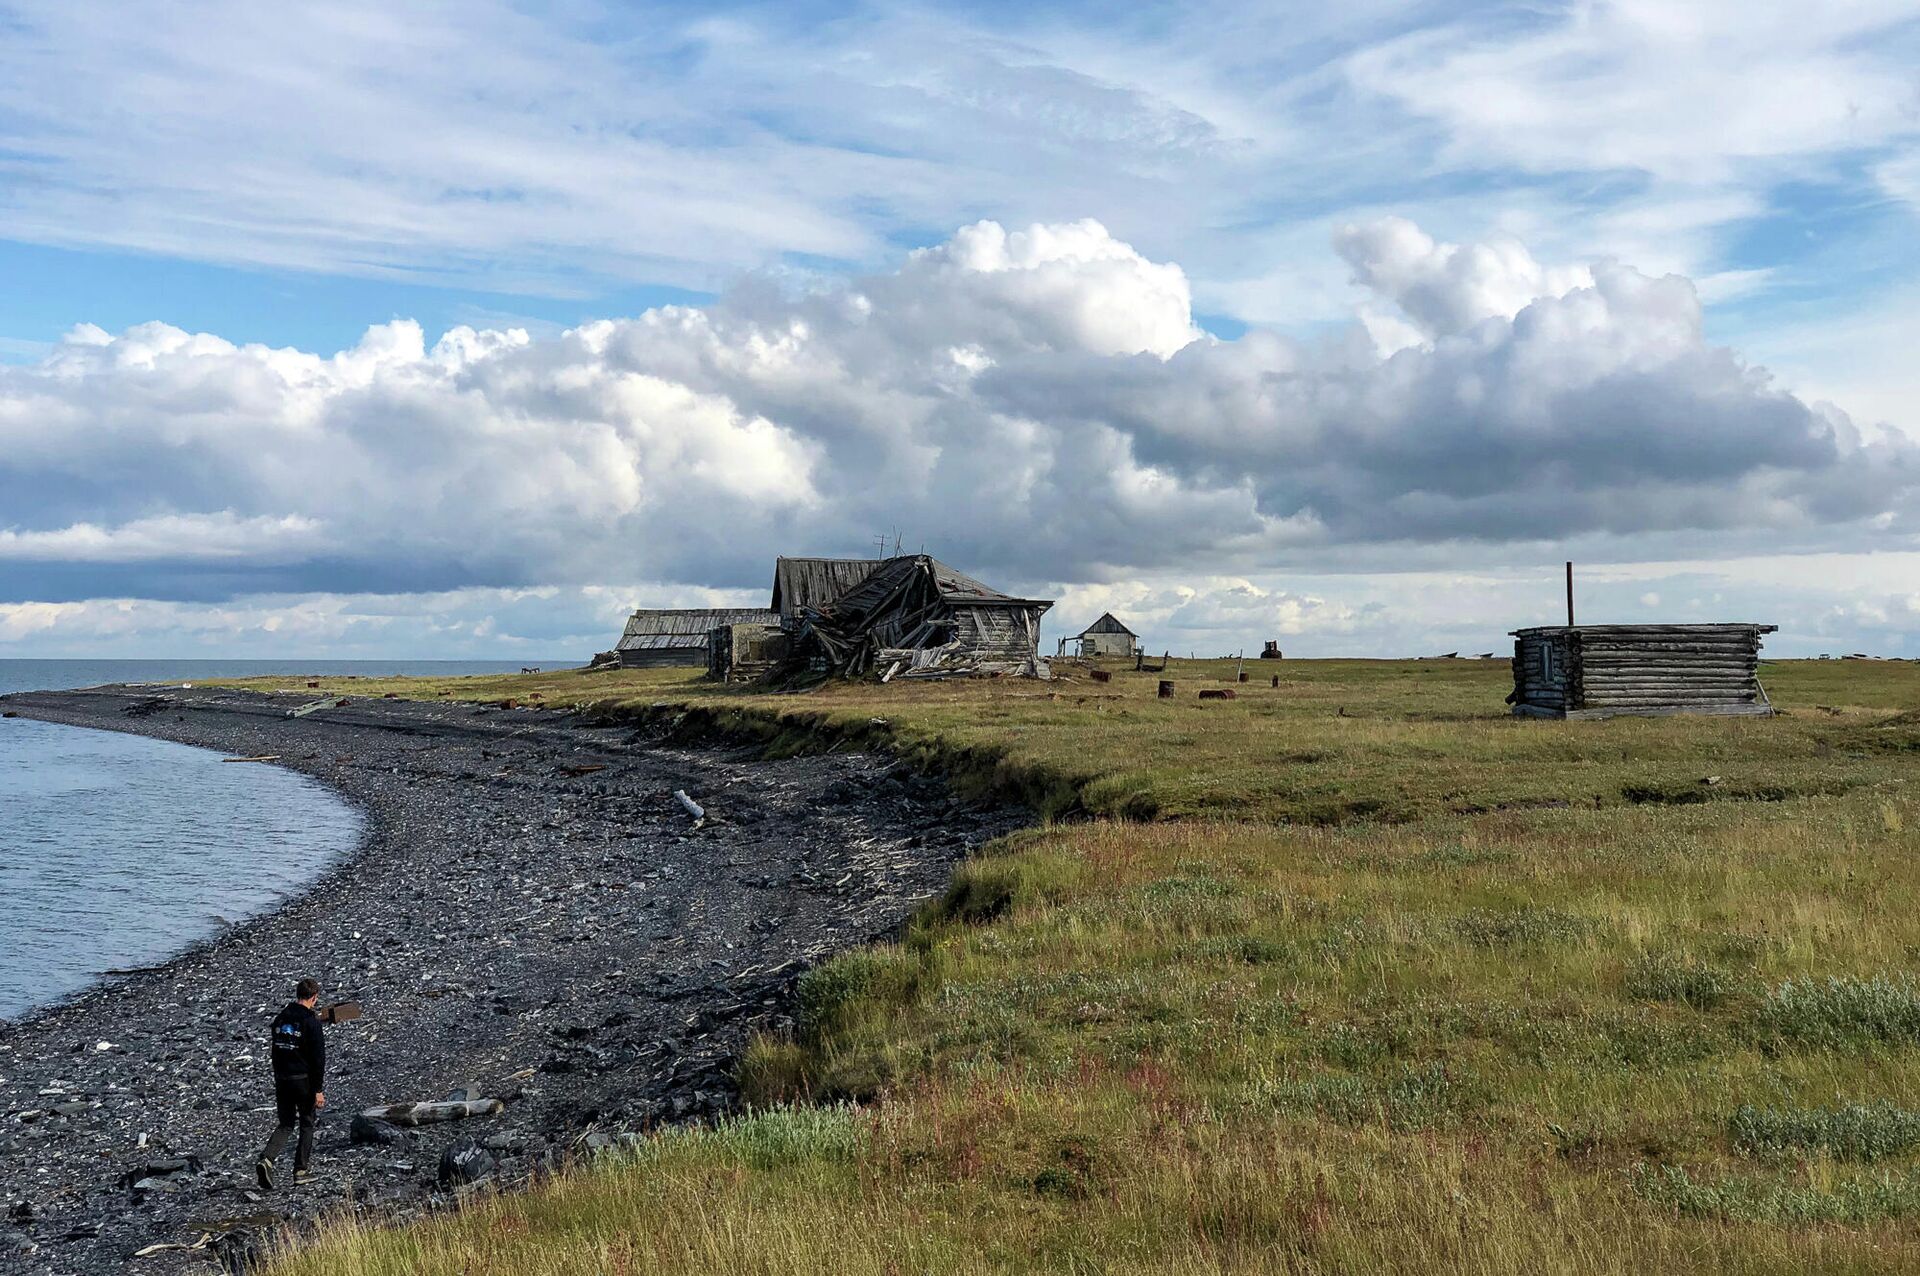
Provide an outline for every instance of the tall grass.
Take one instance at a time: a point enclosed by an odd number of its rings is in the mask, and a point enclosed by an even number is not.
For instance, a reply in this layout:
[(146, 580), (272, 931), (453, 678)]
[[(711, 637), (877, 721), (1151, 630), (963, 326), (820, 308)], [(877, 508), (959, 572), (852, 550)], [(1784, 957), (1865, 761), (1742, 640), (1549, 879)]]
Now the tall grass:
[[(1283, 683), (1225, 704), (1154, 700), (1150, 680), (845, 688), (781, 699), (615, 676), (638, 711), (671, 696), (700, 715), (777, 723), (781, 749), (878, 732), (908, 756), (968, 769), (974, 781), (1108, 817), (1033, 829), (985, 848), (911, 924), (903, 941), (841, 956), (801, 982), (796, 1035), (757, 1042), (740, 1065), (744, 1091), (768, 1109), (708, 1131), (673, 1132), (536, 1189), (401, 1230), (343, 1226), (277, 1264), (280, 1274), (671, 1272), (1405, 1272), (1895, 1271), (1920, 1269), (1920, 990), (1908, 974), (1920, 945), (1915, 728), (1889, 708), (1920, 699), (1920, 671), (1900, 664), (1792, 665), (1768, 676), (1783, 719), (1537, 723), (1502, 717), (1500, 671), (1463, 662), (1287, 664)], [(1178, 682), (1231, 678), (1230, 666), (1175, 665)]]

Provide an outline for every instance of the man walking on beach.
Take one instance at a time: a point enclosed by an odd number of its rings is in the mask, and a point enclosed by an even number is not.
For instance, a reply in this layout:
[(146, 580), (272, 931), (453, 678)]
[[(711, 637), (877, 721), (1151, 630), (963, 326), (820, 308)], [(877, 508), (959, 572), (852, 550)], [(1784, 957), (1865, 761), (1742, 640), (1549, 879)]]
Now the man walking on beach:
[(320, 990), (317, 981), (303, 977), (295, 987), (296, 999), (287, 1005), (271, 1023), (270, 1040), (278, 1124), (256, 1165), (258, 1183), (264, 1190), (274, 1187), (275, 1161), (286, 1146), (298, 1121), (299, 1136), (294, 1159), (294, 1183), (299, 1186), (308, 1180), (316, 1111), (325, 1105), (324, 1084), (325, 1052), (322, 1022), (315, 1009)]

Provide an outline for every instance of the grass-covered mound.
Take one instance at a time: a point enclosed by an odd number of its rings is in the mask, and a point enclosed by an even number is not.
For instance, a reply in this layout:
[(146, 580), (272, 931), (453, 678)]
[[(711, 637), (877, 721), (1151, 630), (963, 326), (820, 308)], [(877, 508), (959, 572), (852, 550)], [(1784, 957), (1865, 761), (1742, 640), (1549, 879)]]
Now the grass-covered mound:
[(691, 730), (754, 731), (774, 749), (877, 742), (1059, 811), (1091, 815), (1007, 838), (967, 864), (901, 943), (849, 955), (805, 977), (799, 1039), (757, 1044), (740, 1071), (760, 1110), (718, 1130), (669, 1133), (637, 1152), (404, 1230), (346, 1228), (280, 1263), (280, 1273), (896, 1272), (1914, 1270), (1920, 1259), (1920, 804), (1920, 666), (1848, 662), (1763, 668), (1782, 718), (1538, 722), (1504, 716), (1505, 667), (1495, 663), (1253, 663), (1236, 701), (1199, 703), (1192, 693), (1233, 678), (1232, 664), (1174, 665), (1179, 698), (1155, 700), (1154, 677), (834, 688), (799, 697), (719, 690), (670, 674), (568, 675), (340, 689), (603, 706)]

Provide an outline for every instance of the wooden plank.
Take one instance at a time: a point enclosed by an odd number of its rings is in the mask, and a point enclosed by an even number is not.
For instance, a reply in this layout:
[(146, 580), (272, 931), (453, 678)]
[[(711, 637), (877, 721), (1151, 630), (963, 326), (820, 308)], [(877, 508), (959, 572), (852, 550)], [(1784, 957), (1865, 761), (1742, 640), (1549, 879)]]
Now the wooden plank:
[(1583, 708), (1658, 708), (1669, 707), (1679, 709), (1751, 705), (1759, 702), (1751, 699), (1704, 698), (1675, 700), (1663, 697), (1623, 697), (1592, 700)]
[(1612, 652), (1640, 652), (1670, 654), (1706, 654), (1722, 652), (1750, 654), (1757, 650), (1754, 644), (1745, 642), (1722, 642), (1687, 640), (1661, 640), (1622, 643), (1589, 639), (1583, 644), (1586, 650)]
[(1660, 717), (1693, 715), (1706, 716), (1771, 716), (1774, 711), (1771, 706), (1760, 704), (1741, 704), (1722, 706), (1667, 706), (1590, 708), (1571, 712), (1565, 715), (1569, 720), (1597, 720), (1615, 717)]
[(1632, 659), (1613, 659), (1591, 660), (1586, 662), (1597, 668), (1641, 667), (1665, 669), (1682, 672), (1695, 670), (1734, 669), (1753, 669), (1758, 662), (1732, 657), (1709, 660), (1681, 659), (1667, 659), (1656, 657), (1640, 656)]
[(1589, 689), (1631, 687), (1670, 687), (1678, 689), (1712, 689), (1751, 690), (1756, 683), (1751, 675), (1734, 675), (1716, 678), (1684, 678), (1646, 674), (1636, 674), (1629, 676), (1605, 677), (1587, 676), (1586, 685)]

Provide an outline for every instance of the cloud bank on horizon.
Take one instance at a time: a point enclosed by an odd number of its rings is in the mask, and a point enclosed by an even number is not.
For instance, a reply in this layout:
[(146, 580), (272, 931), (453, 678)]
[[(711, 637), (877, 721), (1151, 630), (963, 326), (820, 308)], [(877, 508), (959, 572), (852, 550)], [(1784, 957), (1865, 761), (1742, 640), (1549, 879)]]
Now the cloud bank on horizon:
[(1542, 543), (1583, 543), (1604, 559), (1674, 537), (1771, 552), (1913, 536), (1920, 457), (1908, 436), (1802, 400), (1706, 337), (1694, 286), (1617, 263), (1545, 268), (1517, 241), (1452, 246), (1392, 217), (1340, 231), (1336, 249), (1372, 298), (1362, 320), (1308, 342), (1257, 329), (1225, 341), (1195, 327), (1187, 278), (1176, 264), (1151, 261), (1092, 221), (1011, 230), (982, 221), (880, 273), (793, 291), (753, 279), (706, 308), (668, 306), (547, 336), (456, 328), (428, 346), (417, 323), (390, 322), (334, 356), (226, 342), (153, 322), (116, 334), (82, 326), (39, 364), (0, 369), (0, 505), (32, 513), (0, 531), (0, 557), (15, 630), (89, 615), (46, 607), (108, 597), (225, 606), (248, 596), (581, 589), (624, 574), (682, 590), (759, 587), (773, 551), (848, 551), (886, 527), (1000, 580), (1105, 587), (1202, 564), (1222, 584), (1160, 609), (1203, 632), (1297, 620), (1351, 628), (1352, 609), (1240, 585), (1246, 574), (1527, 561)]
[(1207, 651), (1291, 636), (1297, 649), (1377, 654), (1496, 645), (1504, 628), (1553, 618), (1546, 567), (1575, 556), (1605, 617), (1780, 621), (1775, 649), (1920, 652), (1920, 461), (1920, 254), (1920, 0), (1809, 7), (1778, 0), (1564, 0), (1516, 7), (1391, 0), (1286, 15), (1232, 0), (1085, 11), (1059, 0), (1011, 9), (925, 4), (826, 13), (803, 6), (582, 4), (536, 14), (506, 0), (398, 11), (363, 0), (295, 10), (193, 0), (118, 22), (90, 3), (0, 0), (0, 602), (0, 653), (576, 654), (599, 646), (633, 603), (742, 602), (761, 591), (773, 552), (865, 553), (884, 530), (1015, 588), (1058, 592), (1062, 626), (1117, 607), (1172, 645)]

